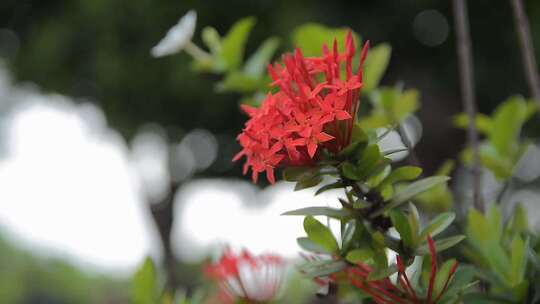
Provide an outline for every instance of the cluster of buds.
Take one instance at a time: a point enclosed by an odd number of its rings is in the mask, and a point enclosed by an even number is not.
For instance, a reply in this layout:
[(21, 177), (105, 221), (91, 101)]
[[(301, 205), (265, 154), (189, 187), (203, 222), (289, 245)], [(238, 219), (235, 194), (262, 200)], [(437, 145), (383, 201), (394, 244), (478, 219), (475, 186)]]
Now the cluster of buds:
[(345, 52), (339, 53), (336, 39), (331, 50), (324, 44), (321, 57), (305, 58), (299, 48), (292, 54), (284, 54), (282, 60), (283, 64), (268, 65), (269, 73), (273, 80), (272, 85), (277, 88), (277, 92), (268, 94), (258, 109), (243, 104), (242, 109), (250, 116), (242, 132), (237, 138), (243, 149), (233, 158), (234, 162), (245, 155), (244, 174), (251, 168), (253, 182), (257, 181), (259, 173), (265, 172), (269, 183), (275, 183), (274, 168), (284, 166), (304, 166), (314, 164), (318, 158), (319, 151), (323, 148), (332, 153), (337, 153), (350, 143), (353, 125), (358, 111), (360, 90), (362, 86), (362, 66), (367, 54), (369, 43), (365, 44), (361, 53), (358, 71), (353, 74), (353, 58), (356, 52), (352, 31), (348, 32), (345, 43)]
[(370, 267), (360, 263), (352, 267), (347, 270), (349, 279), (352, 284), (367, 294), (371, 296), (374, 301), (379, 304), (418, 304), (422, 303), (433, 304), (438, 303), (446, 291), (449, 284), (457, 268), (457, 261), (452, 265), (444, 282), (444, 285), (438, 294), (434, 294), (435, 282), (437, 275), (437, 257), (435, 245), (431, 237), (428, 237), (428, 244), (431, 260), (431, 267), (429, 277), (429, 281), (425, 297), (421, 297), (414, 289), (405, 271), (406, 268), (399, 254), (396, 258), (398, 269), (396, 285), (388, 277), (381, 280), (368, 281), (368, 275), (373, 271)]
[(221, 258), (216, 263), (206, 266), (204, 270), (208, 277), (217, 281), (223, 293), (220, 301), (223, 303), (233, 303), (235, 299), (242, 299), (248, 302), (263, 302), (268, 301), (276, 297), (281, 290), (286, 272), (286, 263), (280, 256), (269, 254), (255, 256), (244, 250), (238, 255), (234, 254), (231, 250), (227, 249)]

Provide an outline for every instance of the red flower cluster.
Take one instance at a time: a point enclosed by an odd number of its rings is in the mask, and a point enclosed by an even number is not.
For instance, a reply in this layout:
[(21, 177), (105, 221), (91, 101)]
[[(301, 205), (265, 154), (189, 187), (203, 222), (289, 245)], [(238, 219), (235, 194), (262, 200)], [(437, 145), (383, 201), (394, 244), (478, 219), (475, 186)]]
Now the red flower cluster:
[[(332, 52), (323, 44), (321, 57), (305, 58), (299, 48), (292, 54), (285, 54), (282, 58), (283, 65), (277, 64), (267, 66), (273, 80), (272, 86), (277, 87), (277, 94), (269, 93), (259, 109), (244, 105), (241, 107), (250, 117), (241, 133), (237, 138), (243, 149), (234, 157), (233, 162), (245, 156), (244, 175), (251, 168), (253, 181), (256, 182), (259, 173), (264, 172), (271, 183), (275, 183), (274, 168), (281, 166), (300, 166), (313, 164), (317, 158), (317, 152), (323, 147), (336, 154), (350, 143), (353, 126), (359, 104), (359, 95), (362, 84), (362, 66), (367, 54), (369, 43), (364, 45), (360, 58), (360, 67), (355, 75), (352, 70), (352, 60), (356, 52), (352, 32), (348, 32), (345, 43), (345, 53), (339, 53), (336, 39), (334, 40)], [(346, 70), (342, 74), (342, 66)]]
[(348, 269), (348, 275), (351, 283), (372, 297), (375, 302), (379, 304), (418, 304), (422, 303), (433, 304), (438, 303), (446, 291), (449, 283), (457, 268), (457, 261), (453, 264), (449, 272), (444, 285), (438, 295), (433, 295), (435, 282), (437, 274), (437, 266), (436, 249), (432, 238), (428, 236), (428, 243), (431, 259), (431, 268), (426, 297), (425, 299), (420, 299), (411, 284), (405, 271), (405, 266), (399, 256), (397, 256), (398, 275), (397, 280), (399, 287), (393, 284), (389, 278), (381, 279), (383, 280), (368, 281), (367, 277), (372, 270), (367, 266), (362, 264), (357, 265)]
[(282, 258), (276, 255), (270, 254), (255, 256), (244, 250), (240, 255), (236, 255), (227, 249), (219, 261), (214, 264), (206, 266), (204, 270), (207, 276), (217, 281), (224, 293), (220, 302), (233, 303), (235, 299), (240, 298), (251, 301), (268, 301), (275, 297), (279, 292), (283, 283), (286, 269), (286, 265)]

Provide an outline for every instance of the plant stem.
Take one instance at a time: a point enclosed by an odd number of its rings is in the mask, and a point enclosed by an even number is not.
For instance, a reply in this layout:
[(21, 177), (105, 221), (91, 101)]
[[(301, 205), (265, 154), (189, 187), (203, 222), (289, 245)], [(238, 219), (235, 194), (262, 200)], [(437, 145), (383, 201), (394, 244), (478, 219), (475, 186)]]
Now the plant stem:
[(195, 44), (190, 41), (185, 45), (185, 46), (184, 50), (190, 55), (195, 58), (195, 59), (205, 61), (205, 60), (209, 60), (213, 57), (208, 53), (200, 48)]
[(528, 18), (525, 12), (522, 0), (510, 0), (514, 17), (515, 27), (518, 34), (523, 66), (530, 93), (540, 108), (540, 83), (537, 69), (537, 65), (532, 40)]
[(467, 9), (465, 0), (453, 0), (454, 19), (456, 28), (457, 50), (459, 65), (460, 83), (463, 106), (469, 119), (467, 137), (472, 150), (473, 197), (473, 203), (476, 209), (482, 212), (485, 211), (484, 203), (481, 194), (481, 176), (478, 133), (476, 126), (476, 115), (475, 90), (473, 76), (473, 58), (471, 48), (471, 40), (469, 30), (469, 25)]

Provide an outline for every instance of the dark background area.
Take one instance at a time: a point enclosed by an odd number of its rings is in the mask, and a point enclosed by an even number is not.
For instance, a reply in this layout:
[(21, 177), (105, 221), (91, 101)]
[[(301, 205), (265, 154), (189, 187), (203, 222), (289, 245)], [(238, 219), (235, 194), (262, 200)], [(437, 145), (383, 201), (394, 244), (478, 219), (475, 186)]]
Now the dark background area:
[[(390, 86), (401, 80), (405, 86), (420, 89), (423, 107), (419, 114), (425, 129), (423, 140), (416, 149), (429, 173), (443, 160), (454, 156), (462, 148), (463, 134), (452, 128), (451, 115), (461, 111), (451, 6), (449, 1), (290, 1), (286, 0), (230, 1), (160, 1), (142, 0), (120, 1), (90, 0), (68, 1), (28, 1), (4, 0), (0, 5), (0, 27), (16, 32), (17, 48), (3, 47), (17, 81), (33, 81), (45, 90), (93, 100), (105, 111), (109, 124), (129, 139), (143, 123), (154, 122), (166, 127), (172, 139), (179, 138), (189, 129), (205, 128), (219, 136), (221, 152), (217, 163), (205, 173), (212, 176), (238, 175), (238, 165), (232, 172), (226, 164), (235, 149), (231, 144), (245, 118), (238, 112), (236, 94), (215, 94), (213, 88), (217, 75), (196, 76), (190, 69), (189, 58), (186, 54), (158, 59), (151, 58), (148, 51), (187, 10), (194, 9), (199, 13), (195, 42), (200, 42), (200, 28), (210, 24), (223, 34), (238, 18), (255, 15), (257, 23), (248, 42), (247, 53), (251, 52), (266, 36), (275, 35), (282, 38), (281, 51), (291, 49), (289, 37), (292, 28), (306, 22), (317, 22), (332, 26), (349, 26), (373, 43), (388, 42), (393, 46), (392, 59), (382, 84)], [(512, 94), (527, 94), (508, 1), (479, 1), (469, 2), (477, 89), (477, 101), (481, 112), (489, 112), (500, 102)], [(442, 44), (434, 47), (425, 46), (416, 39), (413, 33), (414, 16), (427, 9), (436, 9), (446, 17), (450, 29), (448, 37)], [(525, 1), (534, 37), (540, 32), (540, 2)], [(540, 50), (539, 39), (535, 39), (536, 50)]]
[[(452, 115), (460, 113), (461, 107), (451, 1), (403, 0), (335, 1), (273, 0), (185, 1), (126, 0), (75, 0), (71, 1), (49, 0), (1, 0), (0, 5), (0, 58), (4, 58), (16, 81), (36, 83), (44, 92), (54, 92), (75, 97), (80, 101), (94, 101), (105, 113), (110, 127), (116, 129), (129, 141), (146, 123), (156, 123), (166, 128), (170, 141), (177, 141), (190, 130), (201, 128), (211, 131), (219, 140), (219, 155), (213, 165), (200, 175), (217, 177), (240, 176), (240, 165), (230, 163), (238, 148), (234, 139), (246, 120), (238, 108), (239, 95), (231, 93), (216, 93), (213, 86), (221, 76), (195, 73), (190, 66), (191, 59), (185, 54), (156, 59), (150, 56), (150, 50), (189, 8), (196, 10), (198, 15), (195, 42), (201, 46), (200, 31), (205, 25), (212, 25), (223, 35), (235, 21), (246, 16), (256, 16), (257, 22), (248, 41), (246, 54), (254, 51), (264, 39), (273, 35), (281, 38), (280, 52), (291, 50), (290, 36), (292, 29), (306, 22), (317, 22), (333, 27), (349, 27), (374, 44), (388, 42), (392, 47), (392, 58), (381, 84), (390, 86), (402, 81), (406, 88), (417, 88), (421, 94), (422, 107), (418, 114), (424, 128), (422, 140), (415, 149), (429, 175), (446, 159), (455, 157), (464, 146), (465, 133), (452, 127)], [(474, 0), (468, 1), (475, 66), (475, 78), (479, 111), (490, 113), (501, 101), (514, 94), (528, 96), (509, 1)], [(448, 21), (449, 35), (443, 43), (433, 47), (422, 44), (414, 35), (413, 22), (420, 12), (433, 9), (439, 11)], [(540, 53), (540, 1), (525, 1), (530, 21), (537, 57)], [(158, 215), (166, 225), (163, 229), (166, 235), (172, 220), (166, 210)], [(531, 135), (539, 136), (537, 117), (526, 129)], [(46, 303), (33, 300), (31, 294), (27, 303)], [(183, 283), (191, 278), (178, 278)], [(67, 276), (61, 279), (69, 281), (71, 277)]]

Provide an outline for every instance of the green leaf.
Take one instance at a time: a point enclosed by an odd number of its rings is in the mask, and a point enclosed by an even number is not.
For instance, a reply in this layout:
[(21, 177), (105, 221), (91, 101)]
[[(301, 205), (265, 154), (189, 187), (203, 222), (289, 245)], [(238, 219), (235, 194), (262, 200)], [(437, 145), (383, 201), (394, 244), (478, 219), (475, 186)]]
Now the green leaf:
[(314, 278), (317, 277), (327, 276), (334, 273), (344, 270), (348, 265), (344, 261), (328, 260), (319, 260), (317, 261), (307, 262), (300, 267), (300, 271), (306, 274), (306, 276)]
[(416, 207), (413, 203), (409, 202), (408, 207), (409, 212), (408, 219), (409, 225), (411, 228), (413, 239), (413, 244), (416, 246), (418, 239), (419, 230), (420, 224), (420, 219), (418, 211)]
[(319, 173), (319, 169), (316, 167), (287, 167), (283, 172), (283, 179), (287, 181), (298, 181), (305, 177), (317, 175)]
[(527, 218), (526, 211), (521, 204), (517, 204), (517, 205), (514, 210), (510, 225), (511, 229), (514, 233), (525, 233), (529, 231), (528, 219)]
[(202, 30), (202, 39), (212, 54), (216, 56), (220, 54), (221, 52), (221, 39), (219, 34), (215, 28), (208, 26)]
[(265, 87), (266, 85), (263, 81), (252, 76), (237, 71), (233, 71), (228, 73), (223, 80), (216, 85), (216, 90), (219, 92), (234, 92), (247, 93), (252, 92)]
[(339, 209), (327, 207), (308, 207), (286, 212), (281, 215), (298, 216), (327, 216), (332, 218), (341, 219), (350, 218), (352, 214), (348, 210), (344, 209)]
[(395, 194), (392, 199), (390, 203), (383, 208), (376, 212), (371, 215), (372, 218), (377, 216), (387, 211), (397, 207), (404, 203), (408, 201), (417, 195), (423, 192), (428, 190), (433, 187), (446, 182), (451, 178), (444, 176), (434, 176), (419, 180), (408, 185)]
[(351, 263), (354, 264), (360, 263), (360, 262), (364, 263), (373, 257), (374, 253), (371, 249), (363, 248), (361, 249), (355, 249), (348, 252), (346, 256), (346, 260)]
[(330, 252), (324, 248), (325, 247), (320, 246), (308, 238), (306, 237), (299, 237), (301, 238), (297, 238), (297, 242), (300, 247), (305, 250), (308, 251), (316, 253), (321, 253), (330, 254), (333, 252)]
[[(465, 235), (456, 235), (458, 236), (454, 236), (435, 241), (435, 246), (438, 253), (452, 247), (460, 242), (465, 239)], [(424, 244), (416, 249), (415, 251), (415, 255), (425, 255), (429, 254), (429, 249), (428, 244)]]
[(153, 262), (150, 258), (146, 258), (142, 266), (137, 271), (134, 276), (132, 284), (132, 289), (131, 293), (132, 303), (137, 304), (154, 304), (158, 302), (159, 296), (156, 274)]
[(324, 225), (317, 220), (312, 216), (306, 216), (304, 220), (304, 229), (308, 236), (308, 238), (320, 246), (326, 249), (327, 251), (335, 253), (339, 251), (338, 243), (329, 228)]
[(412, 166), (403, 166), (392, 171), (385, 180), (381, 183), (379, 187), (381, 188), (385, 186), (393, 184), (397, 182), (413, 180), (417, 178), (422, 173), (422, 169), (418, 167)]
[(417, 111), (420, 105), (419, 100), (419, 91), (411, 89), (405, 91), (401, 93), (398, 100), (394, 104), (392, 108), (392, 117), (395, 123), (400, 123), (404, 119), (413, 113)]
[(248, 75), (260, 78), (265, 72), (268, 64), (272, 58), (279, 45), (279, 39), (275, 37), (270, 37), (264, 41), (254, 54), (247, 60), (243, 70), (246, 75)]
[(490, 129), (489, 138), (496, 150), (502, 155), (506, 155), (510, 153), (515, 144), (518, 140), (519, 134), (522, 127), (528, 117), (527, 104), (525, 100), (522, 97), (514, 96), (502, 103), (494, 112), (492, 128)]
[(388, 268), (377, 269), (373, 271), (368, 275), (367, 280), (370, 281), (380, 280), (388, 277), (392, 275), (398, 271), (398, 269), (397, 265), (393, 264), (387, 267)]
[[(477, 129), (483, 134), (486, 135), (490, 133), (492, 126), (492, 119), (488, 116), (484, 114), (477, 114), (476, 119), (476, 125)], [(461, 113), (455, 116), (454, 115), (453, 121), (455, 126), (463, 129), (467, 129), (470, 121), (468, 115), (465, 113)]]
[(364, 82), (363, 86), (362, 91), (367, 93), (373, 89), (378, 86), (379, 82), (383, 75), (388, 65), (391, 54), (391, 48), (389, 44), (384, 43), (376, 46), (370, 49), (366, 60), (363, 74), (364, 76)]
[(433, 237), (443, 231), (453, 222), (455, 218), (455, 214), (452, 212), (447, 212), (445, 213), (439, 214), (436, 218), (431, 221), (423, 230), (420, 235), (420, 239), (423, 240), (429, 235)]
[(297, 182), (295, 186), (294, 191), (297, 191), (316, 186), (322, 182), (323, 178), (318, 175), (314, 175), (316, 176), (310, 176), (303, 178)]
[(397, 210), (392, 210), (390, 213), (390, 217), (393, 225), (400, 235), (401, 240), (402, 240), (404, 245), (408, 248), (414, 248), (414, 239), (412, 229), (409, 223), (408, 219), (401, 211)]
[(451, 280), (452, 278), (449, 278), (450, 271), (453, 266), (455, 265), (456, 261), (455, 259), (452, 259), (445, 261), (438, 270), (436, 275), (433, 294), (437, 295), (440, 294), (444, 287), (446, 283), (449, 279)]
[(511, 286), (515, 286), (521, 283), (525, 276), (526, 267), (528, 259), (527, 256), (527, 251), (529, 246), (528, 241), (524, 241), (518, 234), (513, 239), (511, 243), (511, 269), (510, 282)]
[(231, 28), (227, 34), (222, 40), (222, 56), (228, 70), (234, 70), (238, 68), (241, 64), (245, 46), (248, 36), (251, 30), (255, 23), (255, 18), (251, 17), (246, 17), (236, 22)]
[[(343, 52), (344, 48), (346, 35), (349, 30), (348, 28), (331, 28), (315, 23), (306, 23), (296, 28), (292, 34), (292, 38), (294, 46), (300, 48), (305, 56), (319, 56), (322, 52), (322, 45), (325, 44), (332, 50), (333, 39), (337, 39), (339, 52)], [(353, 38), (357, 46), (359, 43), (359, 39), (357, 34), (353, 33)]]
[(344, 188), (345, 186), (343, 183), (338, 181), (333, 183), (327, 184), (320, 188), (316, 191), (315, 195), (317, 195), (329, 190), (336, 189)]
[(357, 170), (357, 167), (353, 164), (349, 162), (343, 162), (340, 167), (343, 175), (347, 178), (353, 180), (358, 181), (362, 179), (361, 173)]

